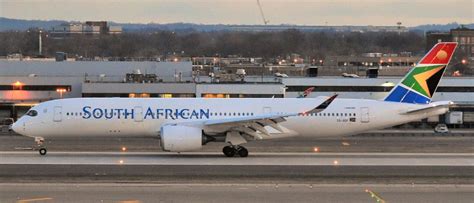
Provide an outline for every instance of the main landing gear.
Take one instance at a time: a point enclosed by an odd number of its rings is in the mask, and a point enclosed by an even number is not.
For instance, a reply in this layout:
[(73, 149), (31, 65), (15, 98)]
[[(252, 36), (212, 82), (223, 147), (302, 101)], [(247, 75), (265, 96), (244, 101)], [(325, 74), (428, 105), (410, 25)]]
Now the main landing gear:
[(47, 151), (48, 150), (44, 147), (43, 143), (44, 145), (44, 138), (40, 137), (35, 137), (35, 139), (36, 145), (35, 150), (38, 150), (40, 155), (46, 155)]
[(241, 157), (247, 157), (248, 155), (248, 150), (244, 147), (236, 145), (232, 145), (228, 146), (225, 146), (223, 149), (223, 153), (228, 157), (232, 157), (237, 154), (238, 155)]

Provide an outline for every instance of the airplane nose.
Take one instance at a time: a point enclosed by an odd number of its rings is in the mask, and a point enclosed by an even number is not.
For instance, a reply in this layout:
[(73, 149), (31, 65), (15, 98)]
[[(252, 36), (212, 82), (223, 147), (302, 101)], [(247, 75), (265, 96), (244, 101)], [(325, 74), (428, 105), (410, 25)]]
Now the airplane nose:
[(17, 121), (18, 122), (14, 122), (11, 127), (11, 129), (15, 132), (20, 134), (21, 132), (21, 124)]

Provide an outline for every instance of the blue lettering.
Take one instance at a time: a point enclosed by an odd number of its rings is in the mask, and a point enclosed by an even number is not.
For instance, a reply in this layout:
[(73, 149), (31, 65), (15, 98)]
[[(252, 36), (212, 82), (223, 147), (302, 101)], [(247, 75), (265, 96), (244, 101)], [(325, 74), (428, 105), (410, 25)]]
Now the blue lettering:
[(189, 119), (190, 118), (186, 115), (190, 114), (188, 113), (189, 111), (189, 109), (182, 109), (180, 113), (181, 114), (181, 118), (185, 119)]
[(149, 115), (152, 119), (156, 119), (155, 118), (154, 114), (151, 108), (149, 106), (144, 117), (144, 119), (148, 119), (147, 118)]
[(121, 119), (122, 110), (124, 109), (115, 109), (117, 112), (118, 117), (116, 118)]
[[(124, 109), (125, 120), (126, 119), (128, 119), (128, 116), (131, 116), (131, 119), (134, 119), (134, 109), (128, 109)], [(129, 112), (128, 110), (129, 110), (131, 111)]]
[(159, 118), (164, 116), (163, 111), (163, 109), (157, 109), (157, 119), (161, 119)]
[[(114, 114), (113, 109), (104, 109), (104, 115), (106, 119), (112, 119), (113, 117), (113, 112)], [(108, 115), (108, 110), (110, 110), (110, 115)]]
[(197, 120), (199, 117), (198, 112), (195, 110), (193, 110), (191, 114), (190, 118), (191, 120), (194, 116)]
[(171, 118), (171, 119), (175, 120), (175, 119), (172, 114), (173, 110), (171, 109), (165, 109), (165, 119)]
[(103, 116), (103, 110), (99, 108), (95, 108), (92, 113), (94, 118), (99, 119)]
[(200, 109), (200, 118), (201, 120), (204, 116), (206, 119), (209, 119), (209, 116), (210, 112), (209, 114), (209, 109), (203, 110), (205, 109)]
[(91, 114), (89, 110), (92, 108), (90, 106), (86, 106), (84, 107), (83, 108), (83, 114), (82, 118), (87, 119), (89, 119), (91, 116)]
[(175, 119), (179, 119), (180, 115), (180, 113), (179, 109), (175, 109), (174, 115), (175, 113)]

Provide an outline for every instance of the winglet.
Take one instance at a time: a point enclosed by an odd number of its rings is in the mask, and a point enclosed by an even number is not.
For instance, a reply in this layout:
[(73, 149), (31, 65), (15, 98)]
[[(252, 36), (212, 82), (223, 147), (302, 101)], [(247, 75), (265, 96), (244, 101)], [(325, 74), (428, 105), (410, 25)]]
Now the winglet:
[(301, 113), (302, 114), (307, 114), (318, 113), (326, 109), (335, 99), (338, 95), (339, 94), (334, 94), (334, 95), (328, 98), (322, 103), (313, 109), (307, 112)]

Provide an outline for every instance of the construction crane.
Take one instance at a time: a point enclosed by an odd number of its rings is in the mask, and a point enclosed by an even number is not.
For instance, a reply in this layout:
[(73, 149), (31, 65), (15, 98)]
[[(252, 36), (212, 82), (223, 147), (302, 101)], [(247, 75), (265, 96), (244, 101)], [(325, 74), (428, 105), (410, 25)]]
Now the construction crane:
[(264, 23), (266, 26), (269, 22), (269, 20), (266, 20), (262, 7), (259, 0), (257, 0), (257, 2), (262, 18)]

